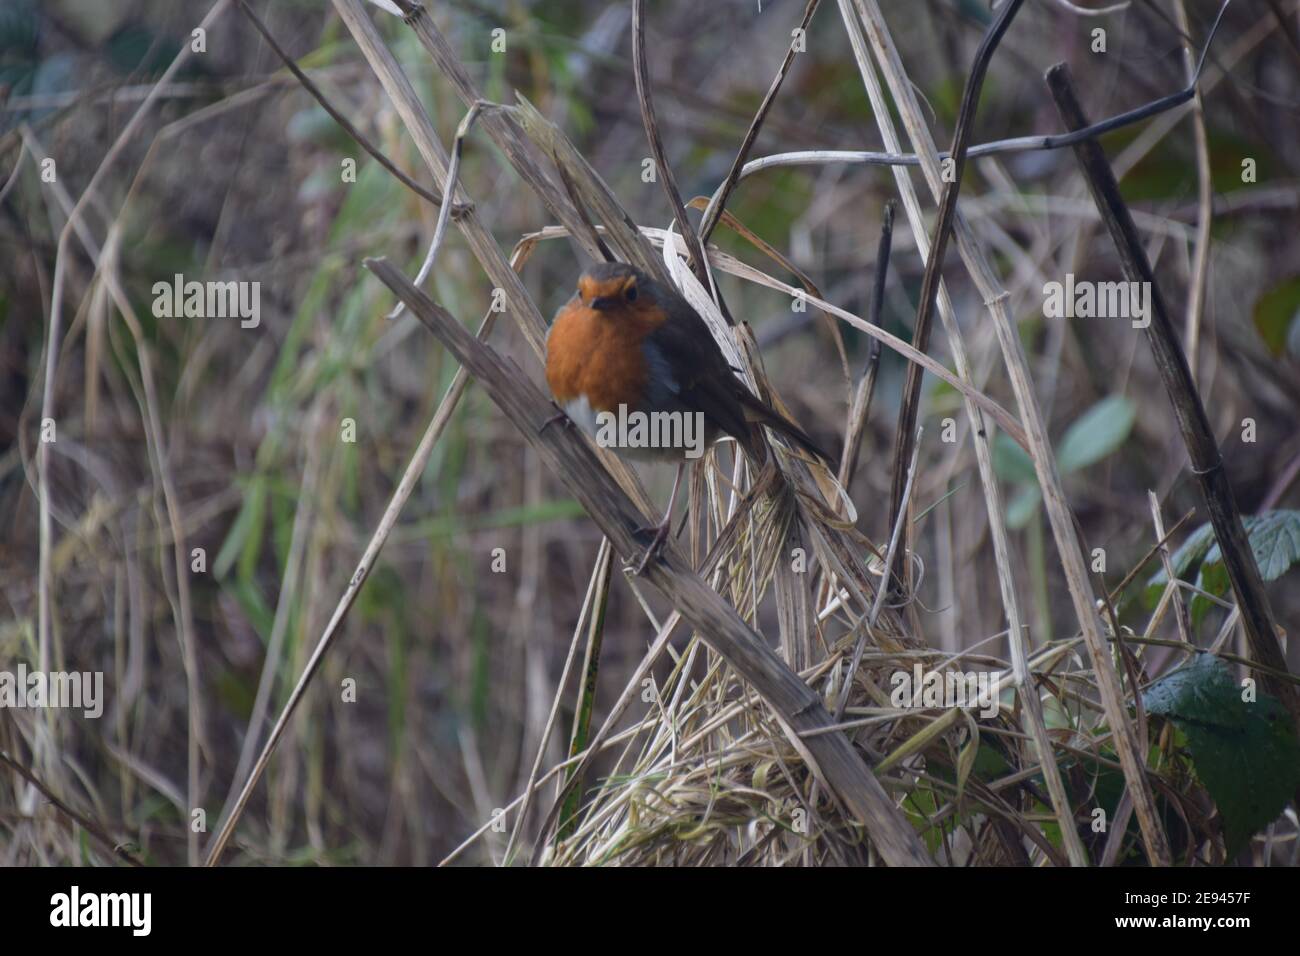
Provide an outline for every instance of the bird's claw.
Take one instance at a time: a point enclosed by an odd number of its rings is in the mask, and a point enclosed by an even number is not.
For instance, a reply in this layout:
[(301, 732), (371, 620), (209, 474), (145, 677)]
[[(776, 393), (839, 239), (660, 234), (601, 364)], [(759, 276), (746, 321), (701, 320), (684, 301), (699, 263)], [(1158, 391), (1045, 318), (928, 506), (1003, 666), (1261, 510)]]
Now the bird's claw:
[(648, 533), (653, 533), (650, 543), (635, 564), (628, 565), (626, 569), (636, 576), (640, 576), (648, 565), (650, 561), (659, 555), (669, 536), (671, 521), (666, 521), (656, 527), (647, 526), (638, 529), (636, 533), (638, 536)]
[(571, 425), (572, 421), (564, 410), (559, 408), (553, 401), (552, 405), (558, 412), (549, 418), (538, 428), (537, 433), (539, 435), (543, 434), (548, 427), (557, 422), (562, 422), (567, 426)]

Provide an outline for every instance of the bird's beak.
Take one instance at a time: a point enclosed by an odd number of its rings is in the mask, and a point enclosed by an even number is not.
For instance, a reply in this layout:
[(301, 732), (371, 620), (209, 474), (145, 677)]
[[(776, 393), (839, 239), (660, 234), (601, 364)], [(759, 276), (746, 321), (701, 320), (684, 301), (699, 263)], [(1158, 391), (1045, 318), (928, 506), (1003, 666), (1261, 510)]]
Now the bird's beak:
[(613, 308), (617, 301), (617, 297), (609, 296), (599, 296), (592, 299), (590, 303), (590, 308), (600, 311), (607, 310)]

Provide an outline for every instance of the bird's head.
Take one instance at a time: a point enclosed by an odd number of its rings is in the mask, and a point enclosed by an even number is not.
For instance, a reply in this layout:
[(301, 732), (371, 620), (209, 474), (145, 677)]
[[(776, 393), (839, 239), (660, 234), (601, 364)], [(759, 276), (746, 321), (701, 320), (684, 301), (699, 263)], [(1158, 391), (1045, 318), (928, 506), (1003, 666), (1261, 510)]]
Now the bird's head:
[(578, 281), (578, 294), (584, 306), (593, 310), (613, 316), (637, 315), (652, 305), (654, 300), (653, 280), (638, 270), (624, 263), (601, 263), (590, 267), (583, 272)]

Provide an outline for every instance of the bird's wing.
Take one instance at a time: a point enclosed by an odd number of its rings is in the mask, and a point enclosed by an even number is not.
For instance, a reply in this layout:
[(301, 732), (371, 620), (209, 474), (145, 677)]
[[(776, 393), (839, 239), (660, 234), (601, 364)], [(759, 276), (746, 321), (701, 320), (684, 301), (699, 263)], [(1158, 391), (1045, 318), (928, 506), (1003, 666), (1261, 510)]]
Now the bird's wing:
[(677, 399), (689, 409), (701, 411), (725, 433), (735, 438), (749, 451), (755, 449), (755, 437), (750, 422), (756, 422), (775, 429), (827, 462), (834, 460), (800, 428), (754, 394), (732, 370), (706, 323), (684, 299), (656, 283), (656, 293), (669, 318), (647, 336), (647, 353), (654, 363), (656, 349), (662, 353), (662, 363), (675, 371)]
[(648, 334), (644, 343), (649, 361), (660, 366), (660, 375), (654, 377), (667, 384), (677, 401), (691, 411), (698, 411), (724, 432), (749, 447), (752, 436), (736, 391), (744, 387), (732, 372), (706, 324), (685, 302), (661, 302), (669, 318)]

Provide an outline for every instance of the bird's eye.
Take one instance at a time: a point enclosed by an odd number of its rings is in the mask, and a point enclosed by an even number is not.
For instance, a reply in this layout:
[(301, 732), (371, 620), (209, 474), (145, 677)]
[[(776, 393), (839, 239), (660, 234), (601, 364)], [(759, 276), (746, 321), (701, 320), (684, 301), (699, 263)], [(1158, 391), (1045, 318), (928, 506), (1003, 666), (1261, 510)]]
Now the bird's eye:
[(633, 284), (628, 286), (625, 292), (625, 297), (628, 301), (632, 301), (636, 300), (638, 294), (637, 285)]

